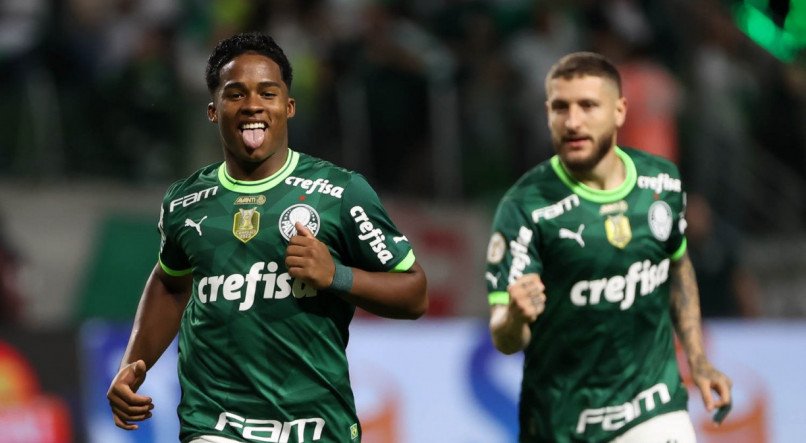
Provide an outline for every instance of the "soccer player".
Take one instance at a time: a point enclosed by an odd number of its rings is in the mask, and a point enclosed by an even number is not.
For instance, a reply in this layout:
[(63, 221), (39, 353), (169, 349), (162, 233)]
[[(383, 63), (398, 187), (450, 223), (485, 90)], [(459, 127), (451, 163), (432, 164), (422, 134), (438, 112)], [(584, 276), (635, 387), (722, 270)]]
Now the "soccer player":
[(152, 399), (136, 392), (147, 372), (179, 332), (178, 375), (183, 394), (178, 408), (181, 442), (206, 443), (263, 441), (284, 442), (358, 442), (362, 437), (350, 384), (346, 354), (348, 327), (356, 306), (383, 317), (418, 319), (427, 308), (426, 278), (406, 237), (399, 232), (363, 176), (288, 148), (287, 121), (295, 115), (295, 100), (289, 95), (293, 71), (282, 50), (270, 36), (248, 32), (220, 41), (207, 62), (206, 79), (212, 98), (207, 110), (208, 120), (217, 125), (225, 161), (208, 166), (171, 186), (164, 197), (158, 226), (161, 237), (159, 259), (147, 281), (120, 369), (107, 393), (116, 426), (127, 430), (138, 429), (136, 423), (151, 417)]
[(508, 190), (497, 208), (487, 255), (487, 279), (491, 309), (490, 329), (495, 347), (506, 355), (525, 350), (519, 417), (521, 442), (695, 442), (695, 434), (687, 410), (687, 394), (676, 364), (673, 328), (677, 333), (688, 359), (692, 376), (708, 411), (731, 403), (731, 380), (712, 366), (703, 350), (698, 291), (692, 265), (686, 253), (685, 226), (685, 196), (678, 170), (671, 162), (638, 150), (616, 146), (616, 133), (626, 117), (626, 100), (622, 97), (619, 72), (609, 61), (596, 53), (567, 54), (554, 65), (546, 77), (548, 122), (556, 155), (527, 172)]

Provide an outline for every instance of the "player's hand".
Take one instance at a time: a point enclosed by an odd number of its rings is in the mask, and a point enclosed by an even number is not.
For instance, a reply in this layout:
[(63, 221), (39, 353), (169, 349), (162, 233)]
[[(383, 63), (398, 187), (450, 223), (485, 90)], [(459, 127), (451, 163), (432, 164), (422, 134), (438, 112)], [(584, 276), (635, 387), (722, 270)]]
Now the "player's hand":
[(510, 301), (508, 307), (510, 316), (517, 321), (528, 323), (534, 322), (537, 318), (545, 309), (545, 305), (546, 297), (544, 292), (545, 288), (539, 275), (535, 273), (531, 273), (522, 276), (508, 286), (507, 290), (509, 294)]
[(145, 420), (151, 417), (154, 406), (151, 398), (137, 394), (137, 390), (145, 380), (147, 367), (143, 359), (122, 367), (111, 383), (107, 396), (113, 413), (115, 424), (119, 427), (126, 430), (133, 430), (139, 427), (135, 424), (131, 423)]
[[(731, 395), (732, 381), (724, 374), (713, 367), (710, 362), (703, 358), (699, 361), (691, 365), (691, 376), (694, 383), (700, 390), (705, 408), (710, 412), (719, 407), (727, 405), (731, 403)], [(713, 396), (713, 392), (716, 392), (717, 396)]]
[(287, 247), (285, 261), (288, 272), (291, 277), (300, 279), (318, 289), (323, 289), (329, 287), (333, 280), (335, 272), (335, 264), (327, 246), (316, 238), (305, 226), (298, 222), (295, 225), (297, 235), (292, 236)]

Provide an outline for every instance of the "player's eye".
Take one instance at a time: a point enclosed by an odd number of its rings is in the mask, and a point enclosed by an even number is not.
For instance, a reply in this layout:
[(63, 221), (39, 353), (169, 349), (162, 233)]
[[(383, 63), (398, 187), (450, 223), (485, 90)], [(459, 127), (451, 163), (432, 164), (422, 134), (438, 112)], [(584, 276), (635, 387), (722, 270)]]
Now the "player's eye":
[(555, 102), (551, 104), (551, 109), (556, 112), (558, 112), (563, 111), (568, 109), (568, 104), (566, 103), (559, 102)]
[(590, 109), (596, 107), (598, 104), (596, 102), (590, 101), (584, 101), (580, 103), (580, 106), (584, 109)]

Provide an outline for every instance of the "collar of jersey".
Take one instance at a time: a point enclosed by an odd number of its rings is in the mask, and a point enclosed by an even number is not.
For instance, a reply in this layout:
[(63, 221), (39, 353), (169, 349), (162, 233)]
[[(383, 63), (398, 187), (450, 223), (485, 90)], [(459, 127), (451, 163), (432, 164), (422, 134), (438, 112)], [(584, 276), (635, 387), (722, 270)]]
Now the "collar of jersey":
[(595, 203), (607, 203), (616, 201), (625, 198), (633, 188), (637, 181), (637, 174), (635, 165), (631, 157), (617, 146), (615, 152), (624, 164), (626, 172), (625, 180), (617, 188), (605, 190), (594, 189), (578, 181), (570, 175), (562, 164), (558, 155), (554, 155), (551, 159), (551, 166), (561, 181), (579, 196)]
[(247, 181), (234, 179), (228, 173), (226, 169), (226, 162), (222, 163), (218, 170), (218, 177), (223, 187), (234, 192), (243, 193), (258, 193), (263, 192), (272, 188), (287, 178), (296, 167), (299, 161), (299, 153), (290, 149), (288, 149), (289, 154), (284, 164), (277, 172), (266, 178), (255, 181)]

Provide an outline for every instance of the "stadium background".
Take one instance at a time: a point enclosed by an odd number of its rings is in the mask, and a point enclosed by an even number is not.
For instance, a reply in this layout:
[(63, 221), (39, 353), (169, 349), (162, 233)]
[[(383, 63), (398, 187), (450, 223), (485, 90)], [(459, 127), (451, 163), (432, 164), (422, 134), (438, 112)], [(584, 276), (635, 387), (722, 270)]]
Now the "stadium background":
[(543, 107), (543, 78), (552, 61), (570, 50), (597, 50), (610, 56), (622, 68), (630, 111), (619, 143), (653, 149), (679, 163), (690, 193), (690, 243), (703, 289), (706, 341), (715, 362), (735, 379), (736, 408), (720, 431), (708, 425), (695, 392), (690, 403), (701, 442), (800, 442), (806, 435), (806, 416), (801, 412), (806, 362), (806, 199), (806, 2), (799, 0), (575, 0), (571, 1), (471, 0), (261, 0), (0, 0), (0, 442), (175, 442), (176, 387), (170, 351), (142, 388), (157, 396), (158, 415), (137, 434), (114, 429), (103, 395), (120, 357), (143, 282), (155, 259), (158, 238), (155, 227), (161, 195), (170, 182), (221, 157), (216, 133), (205, 117), (204, 61), (215, 41), (238, 30), (261, 29), (270, 32), (286, 50), (296, 71), (293, 89), (299, 110), (291, 125), (291, 146), (362, 172), (374, 184), (428, 271), (432, 307), (416, 325), (357, 316), (348, 352), (367, 442), (513, 442), (519, 361), (493, 353), (485, 328), (487, 311), (482, 272), (490, 218), (499, 195), (528, 167), (550, 156)]

